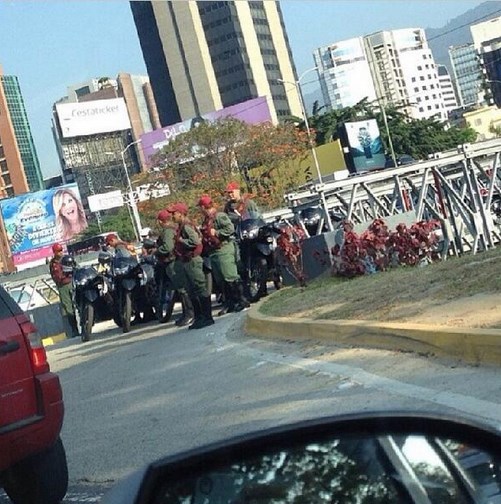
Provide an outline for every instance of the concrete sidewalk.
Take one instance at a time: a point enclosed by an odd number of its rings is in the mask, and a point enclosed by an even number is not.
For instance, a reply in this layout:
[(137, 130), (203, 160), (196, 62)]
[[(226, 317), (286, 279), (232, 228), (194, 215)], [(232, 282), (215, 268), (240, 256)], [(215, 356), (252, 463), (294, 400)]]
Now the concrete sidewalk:
[(452, 328), (440, 326), (410, 323), (386, 323), (355, 320), (317, 320), (305, 318), (277, 317), (266, 316), (259, 312), (260, 302), (249, 310), (245, 324), (245, 331), (252, 336), (269, 338), (329, 340), (340, 344), (393, 350), (410, 351), (421, 354), (452, 357), (471, 364), (501, 364), (501, 329)]

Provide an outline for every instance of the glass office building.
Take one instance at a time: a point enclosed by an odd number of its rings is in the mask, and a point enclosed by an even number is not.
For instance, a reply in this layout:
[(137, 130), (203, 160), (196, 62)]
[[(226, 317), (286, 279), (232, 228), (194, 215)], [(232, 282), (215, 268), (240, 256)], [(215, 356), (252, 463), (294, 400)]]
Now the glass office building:
[(0, 75), (0, 79), (10, 115), (24, 170), (30, 191), (36, 191), (44, 189), (44, 184), (38, 157), (36, 151), (26, 111), (17, 76), (7, 75)]

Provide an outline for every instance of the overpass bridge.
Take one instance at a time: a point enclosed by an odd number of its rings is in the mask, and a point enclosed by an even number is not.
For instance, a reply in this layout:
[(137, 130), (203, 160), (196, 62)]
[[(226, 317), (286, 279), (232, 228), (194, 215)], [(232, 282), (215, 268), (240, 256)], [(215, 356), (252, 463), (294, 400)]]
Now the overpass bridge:
[(291, 218), (298, 215), (302, 209), (314, 206), (324, 208), (324, 217), (317, 230), (319, 235), (324, 228), (334, 229), (333, 220), (346, 219), (357, 225), (366, 226), (378, 217), (391, 222), (398, 221), (399, 217), (409, 220), (436, 219), (441, 223), (444, 242), (443, 253), (458, 255), (467, 252), (474, 253), (491, 248), (501, 241), (501, 175), (499, 167), (501, 150), (501, 138), (489, 141), (460, 145), (456, 150), (434, 154), (429, 160), (394, 168), (354, 175), (342, 180), (325, 183), (317, 183), (298, 191), (285, 194), (288, 207), (264, 214), (270, 220), (279, 217)]

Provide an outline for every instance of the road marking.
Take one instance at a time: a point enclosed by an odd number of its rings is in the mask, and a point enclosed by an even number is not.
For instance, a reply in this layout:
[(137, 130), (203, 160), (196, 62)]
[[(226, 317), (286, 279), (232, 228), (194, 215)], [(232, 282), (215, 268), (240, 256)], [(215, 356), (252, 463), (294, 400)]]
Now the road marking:
[(399, 381), (370, 373), (361, 368), (313, 359), (272, 353), (264, 350), (251, 348), (248, 343), (242, 342), (237, 343), (229, 342), (224, 334), (220, 333), (215, 336), (214, 342), (219, 351), (230, 349), (259, 361), (265, 361), (318, 374), (324, 374), (342, 381), (353, 382), (358, 385), (375, 389), (389, 393), (433, 403), (439, 405), (458, 410), (461, 414), (484, 419), (497, 428), (501, 430), (501, 408), (500, 404), (453, 392), (447, 392)]

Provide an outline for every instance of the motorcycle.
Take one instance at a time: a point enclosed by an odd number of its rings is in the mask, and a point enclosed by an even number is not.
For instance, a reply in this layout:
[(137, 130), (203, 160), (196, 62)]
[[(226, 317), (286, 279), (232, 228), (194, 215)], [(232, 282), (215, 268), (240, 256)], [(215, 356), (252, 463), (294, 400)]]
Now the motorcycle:
[(161, 257), (157, 256), (157, 241), (150, 238), (143, 239), (143, 254), (140, 260), (141, 264), (148, 264), (153, 267), (153, 271), (155, 288), (154, 292), (148, 294), (154, 307), (155, 315), (158, 321), (164, 323), (170, 321), (177, 298), (176, 292), (169, 287), (169, 280), (166, 273), (166, 266)]
[(89, 341), (92, 331), (95, 322), (109, 320), (113, 317), (113, 298), (111, 292), (111, 287), (109, 279), (103, 274), (97, 271), (94, 266), (84, 266), (74, 269), (72, 278), (73, 286), (74, 305), (78, 311), (81, 329), (80, 333), (82, 342)]
[(111, 269), (111, 276), (113, 280), (113, 288), (115, 307), (115, 313), (114, 320), (122, 329), (124, 333), (129, 332), (131, 328), (133, 314), (138, 316), (141, 312), (146, 313), (152, 306), (150, 296), (146, 297), (146, 286), (154, 281), (154, 270), (152, 266), (148, 264), (138, 262), (136, 258), (132, 256), (116, 256), (112, 258)]
[(278, 223), (267, 223), (260, 217), (251, 215), (250, 217), (241, 221), (237, 228), (237, 240), (239, 244), (241, 272), (247, 299), (251, 302), (256, 302), (262, 297), (267, 295), (267, 280), (272, 280), (276, 289), (281, 288), (281, 279), (280, 270), (277, 258), (277, 237), (279, 233)]

